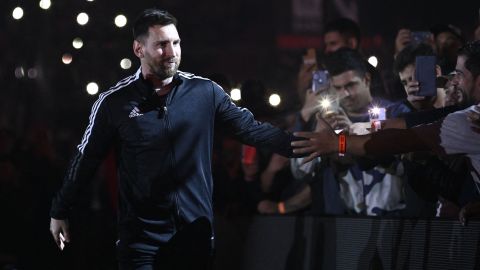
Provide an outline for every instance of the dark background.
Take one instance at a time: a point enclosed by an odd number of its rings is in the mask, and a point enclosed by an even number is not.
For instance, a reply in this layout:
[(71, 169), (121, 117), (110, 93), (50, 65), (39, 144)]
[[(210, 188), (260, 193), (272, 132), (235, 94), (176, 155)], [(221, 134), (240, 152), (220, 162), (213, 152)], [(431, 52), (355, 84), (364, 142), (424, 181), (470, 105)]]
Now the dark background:
[[(285, 97), (290, 97), (294, 91), (294, 81), (305, 47), (312, 46), (321, 47), (321, 32), (297, 32), (292, 27), (292, 2), (285, 0), (276, 1), (270, 0), (221, 0), (189, 1), (183, 0), (151, 1), (142, 0), (138, 1), (53, 1), (50, 10), (43, 10), (38, 7), (38, 1), (7, 0), (0, 3), (0, 58), (2, 62), (0, 71), (1, 95), (1, 124), (22, 132), (32, 122), (47, 122), (52, 125), (70, 125), (79, 126), (77, 120), (85, 123), (89, 108), (96, 96), (88, 96), (85, 91), (86, 83), (95, 80), (103, 91), (135, 71), (139, 64), (132, 52), (131, 24), (138, 12), (147, 7), (157, 7), (169, 10), (178, 18), (183, 52), (181, 70), (205, 76), (215, 73), (225, 73), (236, 85), (249, 78), (264, 81), (268, 89), (275, 90)], [(363, 35), (362, 50), (366, 56), (375, 55), (379, 58), (379, 69), (390, 72), (394, 38), (399, 27), (408, 27), (414, 30), (425, 30), (435, 23), (451, 23), (462, 29), (466, 37), (470, 38), (478, 20), (478, 4), (473, 1), (391, 1), (366, 0), (358, 2), (358, 19)], [(323, 17), (318, 19), (321, 24), (340, 16), (332, 1), (323, 1)], [(18, 79), (14, 76), (15, 68), (21, 66), (26, 70), (36, 68), (40, 75), (35, 79), (24, 78)], [(113, 18), (120, 13), (125, 14), (129, 20), (125, 28), (114, 27)], [(87, 12), (91, 18), (88, 24), (82, 27), (76, 23), (76, 15), (82, 11)], [(15, 6), (23, 6), (25, 16), (20, 20), (14, 20), (10, 14)], [(298, 107), (295, 99), (284, 98), (279, 110)], [(130, 70), (120, 69), (119, 62), (126, 56), (134, 62)], [(60, 61), (63, 53), (72, 53), (74, 62), (66, 66)], [(75, 37), (83, 38), (84, 46), (79, 50), (74, 49), (71, 44)], [(294, 37), (286, 43), (281, 41), (286, 37)]]
[[(59, 186), (69, 158), (87, 123), (90, 107), (97, 97), (88, 95), (84, 89), (89, 81), (96, 81), (103, 92), (121, 79), (135, 72), (139, 64), (132, 52), (131, 22), (143, 8), (156, 7), (168, 10), (179, 19), (178, 29), (182, 40), (182, 59), (181, 70), (207, 77), (215, 73), (225, 73), (236, 86), (248, 79), (262, 80), (270, 91), (281, 93), (283, 104), (273, 112), (280, 113), (301, 107), (296, 96), (295, 81), (302, 55), (307, 47), (321, 48), (321, 31), (299, 31), (293, 29), (292, 2), (285, 0), (215, 0), (195, 1), (177, 0), (155, 1), (117, 1), (53, 0), (49, 11), (38, 8), (38, 1), (2, 0), (0, 4), (0, 142), (2, 149), (0, 156), (0, 266), (5, 262), (17, 263), (23, 269), (59, 268), (90, 269), (93, 263), (100, 269), (109, 269), (115, 264), (112, 246), (115, 240), (115, 216), (113, 211), (115, 202), (94, 185), (81, 199), (79, 210), (73, 218), (76, 244), (60, 258), (48, 232), (48, 211), (52, 194)], [(413, 30), (426, 30), (435, 23), (450, 23), (460, 28), (467, 39), (471, 38), (473, 30), (478, 24), (478, 1), (393, 1), (365, 0), (356, 2), (358, 7), (358, 19), (363, 35), (362, 50), (366, 56), (375, 55), (379, 58), (379, 68), (384, 75), (391, 72), (394, 39), (399, 27), (407, 27)], [(321, 25), (341, 15), (332, 1), (324, 1), (322, 5), (323, 16), (317, 20)], [(38, 72), (37, 78), (16, 78), (14, 70), (22, 66), (25, 72), (34, 67)], [(126, 28), (117, 28), (113, 22), (114, 17), (121, 12), (129, 19)], [(86, 26), (76, 24), (76, 15), (81, 11), (89, 13), (90, 20)], [(24, 8), (24, 18), (15, 21), (10, 14), (16, 5)], [(125, 56), (133, 61), (132, 69), (122, 70), (119, 63)], [(72, 53), (74, 62), (66, 66), (60, 61), (63, 53)], [(75, 37), (83, 38), (84, 46), (79, 51), (70, 45)], [(100, 173), (97, 178), (106, 177)]]

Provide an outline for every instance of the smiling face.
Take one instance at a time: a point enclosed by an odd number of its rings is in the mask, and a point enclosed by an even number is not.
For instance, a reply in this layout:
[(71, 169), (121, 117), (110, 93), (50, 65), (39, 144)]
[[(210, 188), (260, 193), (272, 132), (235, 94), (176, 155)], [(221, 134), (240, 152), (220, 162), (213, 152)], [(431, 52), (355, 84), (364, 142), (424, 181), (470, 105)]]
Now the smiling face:
[(455, 70), (456, 74), (452, 80), (452, 84), (465, 94), (468, 101), (476, 103), (480, 102), (480, 76), (477, 76), (477, 78), (474, 78), (472, 73), (465, 67), (465, 62), (467, 59), (465, 55), (461, 55), (457, 57), (457, 62)]
[(149, 27), (148, 34), (134, 41), (134, 53), (140, 58), (143, 76), (153, 75), (162, 80), (169, 79), (173, 77), (177, 71), (181, 60), (181, 51), (179, 34), (174, 24), (167, 25), (156, 25)]

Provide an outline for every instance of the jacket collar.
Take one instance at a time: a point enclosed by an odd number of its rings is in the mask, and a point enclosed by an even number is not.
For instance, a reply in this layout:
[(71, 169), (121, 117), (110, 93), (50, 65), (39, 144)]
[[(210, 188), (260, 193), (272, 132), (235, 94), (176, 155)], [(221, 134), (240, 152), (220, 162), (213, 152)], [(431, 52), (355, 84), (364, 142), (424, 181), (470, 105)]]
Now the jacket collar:
[[(154, 89), (152, 83), (144, 78), (144, 77), (140, 70), (139, 78), (137, 81), (137, 85), (141, 92), (143, 96), (150, 96), (154, 93)], [(182, 83), (184, 79), (180, 76), (178, 70), (177, 72), (174, 76), (172, 81), (173, 85), (174, 88), (181, 84)]]

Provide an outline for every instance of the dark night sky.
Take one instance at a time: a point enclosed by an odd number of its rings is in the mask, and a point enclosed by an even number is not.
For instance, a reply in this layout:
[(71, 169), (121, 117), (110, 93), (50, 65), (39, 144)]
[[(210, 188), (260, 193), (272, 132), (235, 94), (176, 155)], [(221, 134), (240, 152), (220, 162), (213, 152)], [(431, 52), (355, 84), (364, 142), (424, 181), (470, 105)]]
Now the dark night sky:
[[(25, 115), (41, 118), (53, 111), (64, 111), (84, 117), (94, 99), (85, 93), (85, 85), (90, 81), (97, 81), (101, 91), (106, 89), (120, 79), (134, 72), (138, 65), (131, 50), (131, 39), (130, 29), (134, 16), (142, 9), (153, 6), (167, 9), (179, 19), (179, 29), (182, 40), (182, 70), (205, 76), (215, 73), (224, 73), (237, 84), (247, 79), (260, 79), (269, 87), (287, 95), (293, 91), (295, 77), (304, 48), (291, 49), (279, 48), (276, 38), (293, 33), (291, 29), (291, 1), (223, 0), (190, 1), (184, 0), (150, 1), (145, 0), (129, 1), (52, 1), (52, 6), (47, 12), (38, 7), (38, 1), (18, 1), (10, 0), (1, 2), (0, 37), (0, 47), (2, 63), (0, 77), (3, 86), (1, 91), (2, 103), (19, 103)], [(397, 30), (401, 25), (417, 30), (423, 30), (436, 23), (451, 23), (461, 28), (469, 39), (478, 19), (478, 4), (473, 1), (438, 2), (434, 1), (392, 1), (366, 0), (357, 2), (359, 9), (359, 22), (367, 45), (363, 50), (367, 55), (374, 54), (380, 57), (380, 68), (390, 68), (393, 41)], [(14, 75), (15, 68), (21, 66), (26, 69), (36, 67), (40, 75), (34, 80), (26, 78), (16, 79)], [(124, 13), (130, 21), (125, 28), (119, 29), (113, 25), (113, 19), (117, 13)], [(90, 22), (85, 26), (77, 25), (74, 18), (81, 10), (90, 14)], [(332, 8), (332, 2), (326, 1), (324, 16), (321, 20), (325, 22), (338, 16)], [(18, 4), (26, 10), (23, 19), (17, 21), (12, 19), (11, 12)], [(129, 70), (121, 70), (119, 63), (125, 56), (133, 60), (133, 67)], [(68, 67), (61, 63), (61, 55), (66, 52), (72, 53), (74, 60)], [(71, 43), (74, 37), (82, 37), (85, 46), (79, 50), (72, 49)], [(304, 36), (318, 38), (318, 33), (299, 33)], [(369, 41), (380, 38), (381, 42), (373, 45)], [(49, 121), (62, 123), (62, 118)], [(294, 107), (298, 104), (286, 104), (285, 106)]]

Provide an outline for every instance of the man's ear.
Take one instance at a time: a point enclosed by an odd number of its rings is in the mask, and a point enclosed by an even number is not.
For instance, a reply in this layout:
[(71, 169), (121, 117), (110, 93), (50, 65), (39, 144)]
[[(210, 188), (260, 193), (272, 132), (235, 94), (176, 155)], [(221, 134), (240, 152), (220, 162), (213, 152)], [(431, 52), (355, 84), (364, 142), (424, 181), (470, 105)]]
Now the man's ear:
[(442, 75), (441, 67), (439, 65), (435, 65), (435, 68), (436, 76), (439, 77)]
[(358, 41), (356, 38), (352, 37), (351, 37), (349, 38), (348, 38), (347, 42), (347, 46), (352, 49), (356, 50), (358, 47), (359, 46)]
[(372, 77), (370, 73), (368, 72), (366, 72), (364, 76), (365, 83), (367, 87), (370, 87), (371, 83), (371, 77)]
[(144, 47), (142, 43), (136, 40), (134, 40), (133, 45), (133, 51), (135, 55), (139, 58), (143, 58), (144, 56), (144, 52), (143, 54)]

